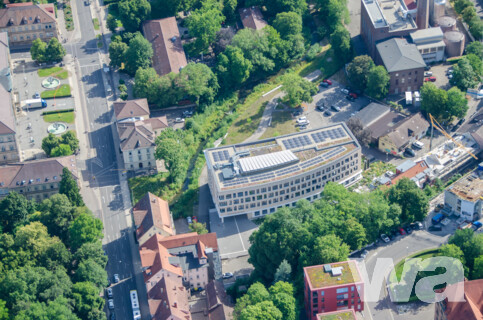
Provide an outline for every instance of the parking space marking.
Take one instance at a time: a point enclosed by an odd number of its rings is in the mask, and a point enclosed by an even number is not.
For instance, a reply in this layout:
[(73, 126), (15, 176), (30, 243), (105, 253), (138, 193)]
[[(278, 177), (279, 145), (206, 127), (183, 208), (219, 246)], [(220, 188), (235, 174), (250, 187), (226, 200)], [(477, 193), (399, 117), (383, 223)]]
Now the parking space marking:
[(243, 240), (241, 236), (240, 232), (236, 218), (237, 217), (234, 217), (235, 223), (237, 229), (238, 235), (240, 239), (243, 249), (243, 251), (246, 251), (246, 249), (244, 245)]

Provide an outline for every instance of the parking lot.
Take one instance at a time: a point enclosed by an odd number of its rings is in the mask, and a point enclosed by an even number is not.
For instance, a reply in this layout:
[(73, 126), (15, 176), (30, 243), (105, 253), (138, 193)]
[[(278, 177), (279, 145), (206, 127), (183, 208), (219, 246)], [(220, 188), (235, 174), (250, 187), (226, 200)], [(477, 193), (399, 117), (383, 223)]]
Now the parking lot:
[[(21, 151), (21, 160), (33, 159), (45, 156), (41, 148), (41, 143), (43, 138), (48, 135), (47, 129), (50, 124), (43, 120), (42, 113), (46, 111), (50, 111), (74, 108), (74, 100), (72, 97), (51, 99), (46, 99), (47, 107), (34, 109), (22, 108), (22, 101), (33, 99), (36, 93), (40, 94), (47, 89), (42, 88), (41, 83), (45, 77), (39, 77), (37, 72), (39, 68), (33, 61), (26, 59), (13, 60), (13, 91), (18, 94), (17, 98), (20, 105), (16, 108), (17, 126), (17, 135), (19, 147)], [(75, 124), (67, 124), (67, 130), (71, 130), (75, 129)], [(61, 84), (69, 84), (69, 78), (60, 81)]]
[(168, 121), (169, 127), (173, 128), (174, 130), (184, 128), (184, 121), (182, 122), (176, 122), (176, 119), (179, 118), (186, 120), (184, 113), (186, 111), (194, 112), (194, 107), (190, 106), (186, 106), (188, 107), (181, 108), (175, 107), (177, 108), (171, 108), (159, 110), (151, 110), (151, 117), (155, 117), (166, 116)]
[(438, 87), (444, 89), (448, 89), (452, 86), (449, 83), (449, 79), (447, 75), (447, 71), (452, 68), (452, 65), (447, 65), (442, 64), (438, 65), (435, 65), (428, 71), (432, 73), (432, 76), (436, 78), (436, 82), (432, 82)]

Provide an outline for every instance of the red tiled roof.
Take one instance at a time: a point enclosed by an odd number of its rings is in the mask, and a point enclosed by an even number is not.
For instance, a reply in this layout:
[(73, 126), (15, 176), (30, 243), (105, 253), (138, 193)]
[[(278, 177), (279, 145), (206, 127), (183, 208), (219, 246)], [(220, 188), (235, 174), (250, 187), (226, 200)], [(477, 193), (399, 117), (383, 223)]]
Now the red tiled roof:
[(121, 120), (126, 118), (139, 117), (149, 118), (150, 112), (148, 104), (147, 99), (137, 99), (133, 100), (129, 100), (121, 102), (115, 102), (113, 105), (115, 115), (117, 120)]
[[(449, 285), (446, 289), (448, 300), (447, 300), (445, 313), (447, 317), (447, 320), (458, 320), (462, 319), (469, 320), (479, 320), (483, 319), (483, 279), (479, 279), (477, 280), (467, 281), (460, 283)], [(457, 297), (456, 295), (461, 289), (461, 284), (464, 284), (464, 294), (465, 302), (457, 302), (447, 301), (453, 297)]]
[(20, 3), (8, 4), (6, 9), (0, 9), (0, 27), (5, 27), (9, 25), (30, 25), (40, 23), (56, 23), (53, 5), (52, 3), (46, 4), (33, 4), (30, 2), (28, 3)]
[(413, 178), (418, 174), (424, 172), (428, 167), (427, 163), (423, 160), (422, 160), (418, 162), (417, 161), (416, 165), (406, 171), (399, 174), (391, 180), (391, 184), (396, 184), (398, 180), (402, 179), (403, 178), (409, 178), (409, 179)]
[(239, 10), (240, 16), (242, 23), (245, 28), (249, 28), (257, 30), (260, 30), (266, 26), (267, 24), (263, 18), (263, 16), (260, 10), (260, 8), (255, 6), (256, 7), (244, 8), (240, 8)]
[(148, 291), (148, 302), (151, 316), (153, 320), (178, 319), (190, 320), (191, 318), (190, 309), (188, 299), (188, 293), (184, 286), (183, 286), (181, 278), (173, 277), (163, 277), (159, 282)]
[(184, 50), (182, 45), (178, 27), (175, 17), (169, 17), (164, 19), (146, 21), (143, 25), (143, 32), (147, 40), (152, 44), (153, 50), (153, 67), (159, 75), (164, 75), (171, 72), (178, 73), (180, 69), (186, 66), (187, 62)]
[(417, 8), (417, 5), (415, 1), (413, 0), (404, 0), (404, 2), (406, 6), (409, 9), (407, 10), (412, 10)]
[(197, 244), (198, 241), (201, 241), (206, 247), (211, 248), (215, 251), (218, 251), (218, 245), (217, 240), (216, 233), (211, 233), (198, 235), (195, 231), (191, 233), (181, 234), (164, 238), (160, 240), (161, 244), (168, 249)]
[(141, 237), (154, 226), (170, 235), (174, 235), (174, 231), (171, 225), (171, 219), (168, 202), (148, 192), (145, 196), (138, 201), (133, 208), (133, 214), (136, 227), (137, 225), (136, 235), (138, 239)]
[(181, 276), (183, 275), (181, 268), (173, 265), (169, 262), (169, 257), (173, 257), (169, 253), (166, 247), (160, 244), (161, 239), (162, 240), (163, 236), (159, 234), (155, 234), (150, 238), (141, 246), (140, 251), (141, 261), (142, 267), (150, 270), (150, 275), (146, 272), (143, 273), (145, 282), (149, 281), (149, 279), (163, 269), (178, 275)]

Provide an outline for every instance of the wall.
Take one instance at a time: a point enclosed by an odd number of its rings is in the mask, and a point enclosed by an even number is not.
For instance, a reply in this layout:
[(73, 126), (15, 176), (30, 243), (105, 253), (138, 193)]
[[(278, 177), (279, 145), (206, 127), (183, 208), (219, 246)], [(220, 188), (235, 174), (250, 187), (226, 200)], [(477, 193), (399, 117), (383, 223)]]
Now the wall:
[(18, 149), (15, 137), (15, 134), (8, 134), (6, 135), (0, 135), (0, 164), (4, 164), (14, 162), (18, 162), (19, 160), (19, 156)]

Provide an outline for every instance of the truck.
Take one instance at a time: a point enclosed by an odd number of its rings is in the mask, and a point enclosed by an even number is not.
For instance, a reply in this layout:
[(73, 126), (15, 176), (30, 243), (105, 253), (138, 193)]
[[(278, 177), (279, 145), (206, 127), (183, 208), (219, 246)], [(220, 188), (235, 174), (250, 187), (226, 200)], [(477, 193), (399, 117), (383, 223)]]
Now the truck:
[(406, 91), (408, 92), (405, 92), (406, 100), (406, 105), (412, 105), (412, 93), (410, 91)]
[(435, 225), (439, 223), (444, 219), (444, 215), (441, 213), (439, 213), (433, 217), (432, 220), (432, 224)]
[(31, 99), (23, 101), (23, 104), (25, 108), (30, 109), (43, 108), (47, 107), (47, 103), (44, 99), (40, 99), (40, 98), (38, 99)]

